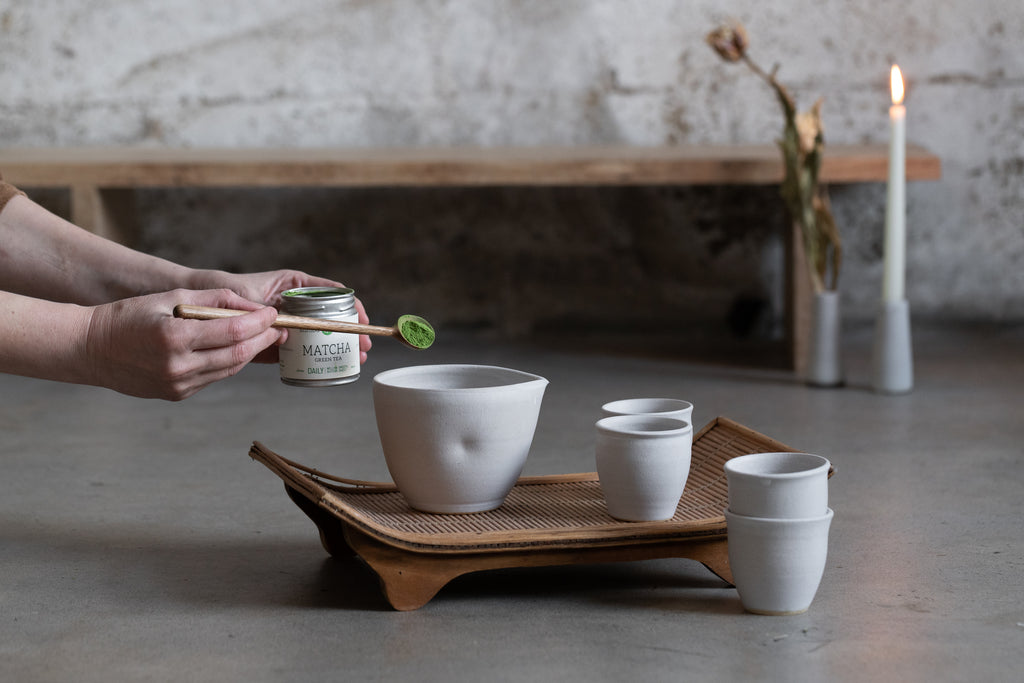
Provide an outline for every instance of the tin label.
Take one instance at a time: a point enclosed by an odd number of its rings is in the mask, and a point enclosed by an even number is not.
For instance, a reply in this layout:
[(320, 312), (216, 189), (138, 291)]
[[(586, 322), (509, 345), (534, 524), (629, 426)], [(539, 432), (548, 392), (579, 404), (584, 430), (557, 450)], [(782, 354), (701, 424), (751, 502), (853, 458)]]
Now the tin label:
[[(358, 335), (354, 334), (295, 329), (290, 329), (287, 341), (279, 347), (280, 373), (282, 379), (315, 381), (334, 380), (358, 375), (360, 371)], [(358, 315), (352, 315), (341, 318), (350, 322), (358, 322)]]

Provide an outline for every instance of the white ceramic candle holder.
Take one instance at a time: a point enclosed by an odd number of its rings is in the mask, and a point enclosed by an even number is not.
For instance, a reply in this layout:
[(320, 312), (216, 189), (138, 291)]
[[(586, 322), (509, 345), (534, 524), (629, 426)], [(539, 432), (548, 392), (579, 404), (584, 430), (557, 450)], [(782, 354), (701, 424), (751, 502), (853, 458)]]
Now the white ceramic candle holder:
[(888, 394), (900, 394), (910, 392), (913, 388), (913, 362), (911, 340), (911, 328), (908, 302), (904, 299), (896, 301), (883, 302), (876, 321), (873, 355), (873, 387), (876, 392)]

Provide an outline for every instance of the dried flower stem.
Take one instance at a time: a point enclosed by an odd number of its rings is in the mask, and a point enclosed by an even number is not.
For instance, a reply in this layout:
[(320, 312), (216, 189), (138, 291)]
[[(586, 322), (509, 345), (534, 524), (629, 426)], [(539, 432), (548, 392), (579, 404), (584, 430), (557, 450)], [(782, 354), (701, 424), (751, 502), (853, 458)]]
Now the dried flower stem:
[(808, 112), (798, 114), (794, 100), (788, 91), (777, 79), (778, 64), (768, 73), (752, 60), (747, 53), (749, 42), (745, 28), (739, 22), (720, 27), (706, 36), (707, 43), (727, 62), (742, 62), (773, 89), (784, 113), (785, 123), (782, 139), (777, 141), (783, 155), (785, 174), (780, 191), (792, 218), (801, 227), (811, 280), (816, 292), (826, 290), (826, 278), (831, 275), (827, 288), (836, 289), (841, 261), (841, 240), (833, 217), (825, 188), (819, 185), (818, 175), (824, 151), (824, 139), (820, 113), (822, 100), (818, 100)]
[(770, 74), (766, 72), (758, 65), (745, 53), (741, 55), (741, 59), (753, 72), (777, 89), (781, 89), (782, 87), (775, 78), (775, 74), (777, 73), (779, 66), (776, 64)]

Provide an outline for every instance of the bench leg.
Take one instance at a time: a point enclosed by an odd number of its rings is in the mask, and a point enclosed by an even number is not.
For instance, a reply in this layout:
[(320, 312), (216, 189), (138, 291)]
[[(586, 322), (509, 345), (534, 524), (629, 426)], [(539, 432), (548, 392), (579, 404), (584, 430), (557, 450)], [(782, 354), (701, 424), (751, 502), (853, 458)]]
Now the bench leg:
[(119, 243), (129, 245), (135, 240), (136, 232), (134, 209), (134, 195), (131, 189), (111, 188), (100, 188), (93, 185), (79, 184), (71, 187), (71, 222), (88, 231)]
[(788, 232), (786, 256), (787, 328), (787, 334), (792, 368), (799, 379), (806, 375), (807, 356), (809, 345), (811, 319), (812, 287), (806, 258), (801, 228), (794, 220)]

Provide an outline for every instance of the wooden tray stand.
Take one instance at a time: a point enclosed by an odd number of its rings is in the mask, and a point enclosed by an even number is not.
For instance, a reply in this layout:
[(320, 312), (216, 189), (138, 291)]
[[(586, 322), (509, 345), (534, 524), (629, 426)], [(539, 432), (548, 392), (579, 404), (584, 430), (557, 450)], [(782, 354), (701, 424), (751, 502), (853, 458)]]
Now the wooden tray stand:
[(724, 510), (727, 506), (727, 486), (722, 464), (730, 458), (750, 453), (793, 450), (785, 445), (721, 416), (704, 427), (694, 438), (690, 476), (674, 517), (664, 522), (627, 523), (616, 520), (607, 514), (596, 473), (521, 477), (500, 509), (467, 515), (436, 515), (413, 510), (393, 485), (340, 479), (290, 461), (255, 441), (249, 454), (283, 479), (288, 496), (317, 526), (323, 546), (333, 557), (358, 556), (376, 573), (388, 603), (397, 610), (414, 610), (428, 603), (450, 580), (467, 573), (492, 569), (677, 558), (696, 560), (731, 585)]

